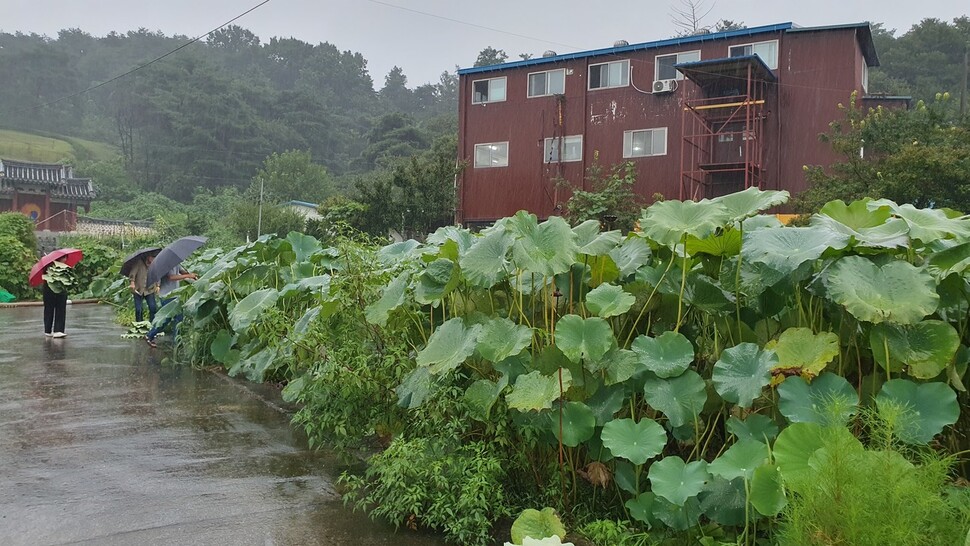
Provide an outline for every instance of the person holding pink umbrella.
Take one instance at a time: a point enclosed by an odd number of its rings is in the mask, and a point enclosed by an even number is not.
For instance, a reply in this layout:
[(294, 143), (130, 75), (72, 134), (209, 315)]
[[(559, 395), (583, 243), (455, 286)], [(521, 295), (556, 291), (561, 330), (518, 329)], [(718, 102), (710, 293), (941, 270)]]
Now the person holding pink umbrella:
[(47, 282), (48, 273), (51, 267), (72, 267), (82, 260), (83, 252), (79, 249), (70, 248), (56, 250), (42, 257), (31, 269), (28, 280), (31, 286), (39, 286), (43, 283), (44, 327), (45, 336), (58, 338), (62, 338), (66, 336), (65, 328), (67, 296), (67, 290), (51, 282)]

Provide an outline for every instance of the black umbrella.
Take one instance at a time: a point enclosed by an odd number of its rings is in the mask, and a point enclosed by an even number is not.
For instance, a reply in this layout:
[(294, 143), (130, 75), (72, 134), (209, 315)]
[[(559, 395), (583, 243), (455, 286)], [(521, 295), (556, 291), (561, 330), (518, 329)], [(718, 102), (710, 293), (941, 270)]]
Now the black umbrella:
[(149, 268), (147, 284), (150, 285), (160, 281), (168, 272), (176, 267), (183, 261), (193, 252), (207, 241), (207, 237), (193, 236), (188, 236), (180, 239), (165, 247), (155, 258)]
[(127, 276), (131, 274), (131, 269), (137, 261), (142, 260), (149, 255), (155, 255), (162, 249), (159, 247), (147, 247), (138, 250), (126, 257), (124, 261), (120, 272), (122, 276)]

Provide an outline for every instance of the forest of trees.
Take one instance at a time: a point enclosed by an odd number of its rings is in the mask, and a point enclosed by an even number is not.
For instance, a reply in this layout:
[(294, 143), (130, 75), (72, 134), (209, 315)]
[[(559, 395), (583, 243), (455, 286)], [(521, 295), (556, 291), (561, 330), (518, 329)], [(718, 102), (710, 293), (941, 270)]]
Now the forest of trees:
[[(366, 224), (377, 232), (392, 227), (422, 229), (447, 219), (453, 206), (445, 192), (429, 192), (437, 201), (433, 213), (428, 203), (414, 203), (413, 188), (430, 175), (444, 189), (453, 183), (457, 121), (457, 74), (444, 70), (438, 83), (409, 87), (406, 75), (397, 66), (376, 83), (362, 55), (328, 43), (311, 44), (292, 38), (272, 38), (265, 42), (243, 27), (229, 26), (158, 61), (111, 80), (186, 43), (188, 38), (143, 29), (96, 38), (80, 29), (62, 30), (56, 37), (0, 32), (0, 73), (8, 75), (0, 93), (0, 127), (41, 134), (66, 135), (113, 143), (122, 155), (114, 164), (80, 164), (80, 173), (96, 177), (104, 210), (133, 215), (187, 206), (196, 201), (225, 196), (242, 199), (251, 194), (258, 176), (271, 185), (275, 198), (323, 201), (340, 195), (360, 200), (371, 216)], [(970, 18), (962, 17), (949, 22), (928, 18), (904, 32), (874, 26), (873, 33), (882, 66), (870, 72), (870, 91), (913, 95), (915, 99), (929, 99), (941, 92), (949, 92), (957, 104), (963, 76), (964, 53), (970, 45)], [(507, 52), (488, 46), (467, 65), (506, 61)], [(142, 212), (120, 206), (156, 193), (160, 197)], [(276, 184), (295, 169), (305, 169), (301, 183)], [(416, 210), (424, 211), (420, 221), (399, 218)]]

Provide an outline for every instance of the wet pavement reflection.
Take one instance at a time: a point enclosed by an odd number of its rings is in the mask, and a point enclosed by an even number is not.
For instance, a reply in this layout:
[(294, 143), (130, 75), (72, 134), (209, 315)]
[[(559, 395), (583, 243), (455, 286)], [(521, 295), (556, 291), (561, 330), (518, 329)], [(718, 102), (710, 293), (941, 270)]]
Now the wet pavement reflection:
[(152, 350), (139, 340), (124, 340), (108, 306), (82, 305), (68, 307), (66, 339), (44, 338), (41, 307), (0, 309), (0, 545), (109, 544), (384, 545), (427, 546), (444, 544), (435, 537), (392, 528), (345, 508), (332, 483), (339, 467), (328, 455), (309, 451), (300, 434), (289, 425), (289, 417), (254, 394), (244, 385), (216, 374), (163, 364), (167, 350)]

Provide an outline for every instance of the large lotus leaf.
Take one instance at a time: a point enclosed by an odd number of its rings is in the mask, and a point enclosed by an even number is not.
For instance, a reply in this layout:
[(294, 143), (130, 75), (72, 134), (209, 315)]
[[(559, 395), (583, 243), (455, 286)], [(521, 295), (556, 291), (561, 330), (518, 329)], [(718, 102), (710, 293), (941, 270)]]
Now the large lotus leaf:
[(597, 363), (610, 349), (614, 343), (613, 333), (608, 322), (601, 318), (595, 317), (584, 319), (576, 315), (565, 315), (557, 323), (555, 344), (567, 358), (574, 362), (579, 362), (582, 357)]
[(960, 344), (959, 333), (948, 323), (935, 320), (927, 320), (916, 324), (900, 325), (883, 323), (873, 326), (870, 335), (870, 346), (875, 360), (884, 367), (892, 371), (901, 371), (905, 365), (908, 374), (919, 379), (931, 379), (939, 375), (953, 361)]
[(482, 325), (465, 326), (461, 318), (453, 318), (442, 324), (430, 337), (426, 346), (417, 355), (416, 360), (417, 366), (428, 366), (432, 375), (448, 372), (455, 369), (473, 354), (477, 345), (477, 341), (482, 329)]
[(600, 232), (600, 223), (595, 220), (588, 220), (572, 228), (576, 236), (576, 240), (580, 253), (593, 256), (598, 256), (607, 254), (619, 244), (622, 236), (620, 231), (616, 230), (604, 232)]
[(595, 432), (596, 418), (591, 408), (580, 402), (568, 402), (562, 407), (561, 422), (559, 412), (554, 410), (551, 415), (552, 431), (554, 436), (559, 440), (561, 427), (561, 439), (564, 446), (575, 447), (591, 438)]
[(930, 271), (940, 279), (942, 279), (953, 273), (961, 274), (965, 273), (970, 266), (970, 242), (965, 242), (936, 252), (931, 255), (928, 263)]
[(829, 294), (832, 300), (844, 306), (858, 320), (876, 323), (891, 322), (902, 324), (914, 324), (937, 309), (939, 297), (935, 290), (935, 281), (930, 274), (904, 261), (893, 261), (881, 267), (866, 259), (858, 256), (849, 256), (839, 260), (830, 268), (827, 283)]
[(809, 422), (822, 425), (835, 424), (841, 425), (847, 422), (851, 416), (857, 412), (859, 401), (857, 393), (845, 378), (834, 373), (826, 372), (815, 378), (809, 384), (801, 377), (796, 376), (787, 378), (777, 388), (779, 399), (779, 411), (791, 422)]
[(565, 537), (566, 531), (560, 519), (553, 508), (544, 508), (541, 512), (534, 509), (525, 509), (514, 522), (511, 528), (511, 536), (513, 544), (523, 544), (524, 538), (540, 539), (555, 536), (561, 539)]
[(513, 244), (512, 251), (514, 261), (517, 267), (525, 271), (530, 272), (543, 276), (551, 276), (568, 271), (574, 260), (579, 248), (576, 242), (576, 236), (570, 227), (561, 217), (551, 217), (546, 221), (534, 226), (530, 226), (522, 231)]
[[(683, 296), (684, 302), (694, 308), (710, 313), (723, 313), (735, 310), (735, 304), (732, 296), (726, 292), (712, 278), (696, 272), (689, 272)], [(676, 289), (673, 294), (679, 293), (679, 282)]]
[[(614, 348), (604, 356), (603, 361), (594, 368), (603, 368), (606, 373), (606, 384), (611, 385), (623, 383), (635, 375), (636, 375), (640, 368), (639, 361), (635, 353), (629, 350)], [(586, 368), (592, 372), (594, 367), (587, 363)]]
[(296, 255), (296, 262), (307, 262), (311, 256), (322, 248), (318, 240), (314, 237), (297, 232), (290, 232), (286, 238)]
[(919, 384), (903, 379), (893, 379), (885, 383), (876, 398), (876, 403), (883, 418), (893, 425), (894, 433), (904, 442), (915, 445), (928, 443), (947, 426), (956, 423), (960, 414), (960, 408), (954, 391), (944, 383), (938, 382)]
[(664, 413), (673, 427), (678, 427), (694, 422), (707, 401), (707, 394), (704, 381), (694, 370), (687, 370), (682, 375), (670, 379), (650, 378), (645, 381), (643, 389), (645, 399), (651, 407)]
[(426, 269), (419, 274), (414, 289), (415, 300), (421, 304), (431, 304), (439, 301), (450, 293), (458, 284), (460, 280), (460, 276), (458, 268), (453, 261), (446, 259), (437, 259), (428, 265)]
[(366, 320), (370, 323), (382, 326), (386, 325), (390, 312), (404, 303), (405, 299), (405, 293), (407, 286), (407, 273), (402, 273), (391, 281), (384, 289), (380, 299), (367, 307), (365, 311)]
[(632, 236), (623, 241), (621, 245), (609, 251), (609, 255), (618, 270), (621, 277), (626, 277), (634, 273), (641, 267), (649, 263), (651, 255), (651, 249), (645, 240), (640, 237)]
[(892, 208), (894, 213), (903, 219), (909, 225), (911, 238), (927, 243), (953, 236), (964, 239), (970, 236), (970, 220), (966, 217), (951, 218), (941, 209), (919, 209), (910, 204), (897, 205), (887, 200), (880, 200), (869, 203), (869, 207), (888, 205)]
[(320, 315), (323, 310), (323, 306), (319, 305), (307, 310), (294, 325), (289, 336), (290, 340), (297, 342), (303, 338), (307, 332), (310, 326)]
[(497, 400), (501, 392), (508, 385), (508, 376), (503, 375), (500, 380), (496, 382), (486, 379), (481, 379), (475, 382), (465, 391), (464, 400), (471, 416), (481, 421), (487, 421), (492, 407)]
[(510, 265), (508, 255), (513, 243), (513, 237), (503, 230), (495, 230), (477, 240), (459, 261), (464, 278), (471, 284), (483, 288), (490, 288), (505, 278), (509, 275)]
[(803, 264), (820, 258), (824, 252), (830, 249), (840, 250), (846, 247), (850, 241), (848, 236), (826, 229), (815, 227), (787, 227), (779, 229), (767, 229), (744, 233), (744, 244), (741, 254), (744, 260), (762, 263), (786, 275), (792, 274)]
[(381, 248), (378, 252), (378, 259), (385, 264), (394, 264), (399, 262), (410, 256), (420, 246), (420, 242), (410, 239), (405, 241), (393, 243)]
[(325, 294), (330, 292), (331, 275), (319, 275), (300, 278), (298, 281), (290, 283), (283, 287), (279, 293), (279, 297), (286, 298), (301, 294)]
[(614, 467), (614, 481), (621, 490), (634, 495), (638, 495), (637, 467), (628, 461), (621, 459), (616, 459)]
[(211, 354), (216, 361), (220, 363), (226, 363), (226, 358), (234, 342), (232, 334), (226, 329), (220, 329), (217, 333), (210, 346), (210, 350)]
[(652, 526), (656, 521), (652, 513), (656, 499), (656, 495), (651, 492), (644, 492), (633, 498), (626, 501), (625, 506), (629, 511), (631, 517), (635, 520), (647, 524), (648, 528)]
[(626, 292), (620, 287), (615, 285), (604, 283), (589, 292), (586, 297), (586, 304), (588, 309), (601, 318), (607, 318), (624, 314), (631, 308), (636, 301), (636, 297)]
[(776, 464), (767, 464), (756, 469), (751, 480), (749, 499), (754, 508), (762, 515), (772, 517), (780, 513), (785, 507), (787, 503), (780, 470)]
[(817, 450), (833, 444), (846, 447), (851, 451), (860, 451), (864, 448), (848, 429), (840, 426), (825, 428), (815, 423), (801, 422), (786, 427), (779, 435), (773, 447), (773, 455), (781, 473), (784, 483), (797, 492), (806, 487), (812, 487), (818, 472), (809, 465), (809, 461)]
[(420, 406), (427, 397), (430, 391), (431, 385), (431, 373), (428, 367), (420, 366), (412, 370), (395, 389), (398, 399), (398, 405), (408, 409), (414, 409)]
[(905, 248), (910, 244), (909, 227), (901, 218), (891, 218), (881, 225), (854, 229), (843, 224), (827, 216), (815, 215), (811, 221), (811, 226), (834, 231), (851, 237), (855, 242), (855, 246), (878, 248)]
[(694, 347), (684, 335), (677, 332), (668, 331), (654, 338), (646, 336), (638, 336), (630, 346), (636, 354), (641, 365), (661, 378), (669, 378), (678, 376), (686, 370), (694, 359)]
[(226, 371), (229, 376), (236, 376), (244, 372), (247, 379), (254, 382), (262, 382), (267, 371), (271, 368), (278, 357), (278, 347), (266, 347), (240, 360)]
[(560, 398), (561, 394), (568, 390), (572, 383), (572, 376), (568, 369), (562, 369), (562, 377), (561, 388), (558, 374), (547, 376), (538, 371), (518, 376), (512, 391), (506, 395), (506, 400), (510, 408), (517, 409), (521, 411), (539, 410), (551, 408), (554, 401)]
[(835, 221), (854, 231), (883, 225), (891, 217), (891, 209), (888, 205), (869, 207), (870, 200), (869, 198), (854, 201), (847, 205), (841, 200), (834, 200), (826, 203), (812, 219), (814, 221), (817, 216), (823, 216)]
[(677, 506), (683, 506), (688, 499), (697, 496), (703, 489), (710, 476), (707, 470), (707, 463), (703, 461), (697, 461), (686, 463), (678, 456), (667, 456), (651, 465), (648, 476), (651, 484), (651, 490), (657, 495), (666, 499)]
[(737, 437), (738, 441), (751, 440), (766, 443), (776, 437), (779, 431), (778, 426), (767, 416), (760, 414), (750, 414), (742, 420), (734, 416), (730, 417), (726, 423), (727, 431)]
[(736, 346), (724, 350), (713, 368), (712, 379), (716, 390), (726, 401), (734, 403), (744, 408), (750, 407), (753, 401), (761, 395), (762, 389), (770, 383), (770, 371), (778, 362), (777, 356), (771, 350), (761, 350), (755, 343), (742, 343)]
[[(552, 535), (554, 536), (547, 537), (540, 539), (536, 539), (529, 537), (525, 537), (520, 546), (575, 546), (572, 542), (561, 542), (562, 539), (558, 536)], [(505, 541), (504, 546), (519, 546)]]
[(601, 427), (613, 419), (613, 417), (623, 406), (626, 395), (623, 385), (614, 385), (609, 387), (603, 387), (597, 390), (586, 402), (593, 412), (596, 419), (596, 426)]
[(784, 273), (778, 271), (763, 263), (742, 260), (740, 270), (740, 278), (736, 279), (738, 272), (738, 257), (730, 257), (722, 260), (719, 272), (719, 282), (724, 289), (732, 293), (739, 291), (750, 298), (756, 298), (772, 287), (784, 281), (790, 281), (790, 277)]
[(688, 238), (686, 246), (688, 255), (692, 256), (701, 253), (719, 257), (730, 256), (735, 256), (740, 253), (742, 245), (742, 238), (741, 231), (736, 229), (729, 229), (718, 235), (700, 239), (693, 237)]
[(731, 221), (730, 215), (722, 204), (708, 200), (698, 202), (688, 201), (660, 201), (653, 204), (644, 211), (640, 223), (643, 233), (649, 238), (672, 249), (681, 243), (685, 236), (694, 236), (702, 240)]
[(722, 525), (740, 526), (744, 524), (746, 513), (746, 503), (745, 480), (741, 478), (730, 480), (716, 477), (709, 482), (699, 496), (701, 507), (705, 515), (713, 521)]
[(668, 440), (667, 435), (662, 426), (655, 421), (644, 418), (637, 422), (628, 418), (612, 420), (604, 425), (601, 436), (603, 445), (615, 456), (624, 458), (637, 465), (641, 465), (662, 452)]
[(667, 527), (677, 531), (684, 531), (688, 529), (696, 527), (699, 523), (699, 518), (703, 512), (699, 500), (695, 497), (689, 498), (683, 506), (679, 506), (661, 497), (657, 497), (653, 505), (653, 517), (658, 520), (663, 522)]
[(752, 186), (742, 191), (728, 194), (712, 199), (724, 207), (731, 221), (738, 222), (770, 208), (788, 202), (790, 195), (788, 191), (762, 190)]
[(279, 294), (276, 289), (268, 288), (253, 292), (238, 302), (229, 314), (229, 321), (234, 330), (238, 332), (246, 330), (259, 317), (262, 312), (271, 307), (275, 306)]
[[(458, 257), (463, 256), (473, 245), (475, 241), (475, 237), (470, 230), (453, 226), (444, 226), (439, 228), (425, 239), (428, 245), (442, 246), (446, 245), (450, 242), (454, 242)], [(458, 259), (453, 257), (452, 259)]]
[(499, 362), (510, 356), (517, 354), (530, 345), (532, 338), (532, 330), (526, 326), (520, 325), (504, 317), (498, 317), (490, 320), (482, 325), (482, 329), (477, 348), (479, 354), (484, 358), (492, 362)]
[(711, 474), (729, 480), (741, 477), (750, 480), (754, 471), (768, 460), (769, 450), (763, 442), (752, 440), (740, 440), (708, 465), (708, 469)]
[(789, 328), (782, 333), (777, 340), (770, 341), (765, 345), (765, 349), (774, 351), (778, 358), (778, 363), (774, 366), (776, 370), (780, 369), (805, 376), (813, 377), (821, 373), (829, 362), (840, 353), (838, 336), (831, 332), (822, 332), (816, 335), (808, 328)]

